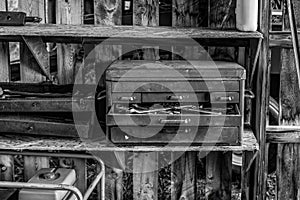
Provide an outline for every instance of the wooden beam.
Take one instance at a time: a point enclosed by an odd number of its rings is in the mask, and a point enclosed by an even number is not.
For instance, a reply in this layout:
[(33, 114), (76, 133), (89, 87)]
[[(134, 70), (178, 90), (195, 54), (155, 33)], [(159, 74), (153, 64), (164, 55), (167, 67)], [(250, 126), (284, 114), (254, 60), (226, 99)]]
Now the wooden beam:
[(265, 164), (265, 150), (266, 137), (265, 139), (266, 131), (266, 114), (268, 110), (269, 95), (270, 79), (270, 65), (269, 38), (271, 6), (269, 0), (263, 0), (259, 2), (259, 31), (261, 31), (264, 36), (261, 49), (258, 72), (257, 72), (255, 89), (256, 87), (256, 100), (253, 104), (253, 122), (255, 125), (255, 134), (259, 141), (260, 147), (260, 153), (256, 162), (255, 170), (254, 181), (254, 185), (253, 189), (252, 198), (262, 199), (265, 194), (266, 190), (266, 177), (264, 176)]
[(35, 59), (36, 62), (38, 63), (39, 67), (43, 74), (44, 75), (49, 79), (47, 80), (52, 80), (50, 73), (50, 62), (48, 53), (46, 49), (46, 46), (43, 41), (41, 37), (23, 36), (23, 39), (25, 43)]
[(0, 29), (0, 33), (1, 39), (5, 38), (12, 39), (12, 36), (17, 37), (21, 35), (28, 36), (35, 36), (48, 37), (47, 41), (54, 41), (55, 37), (59, 42), (58, 37), (63, 38), (59, 41), (65, 40), (70, 41), (77, 37), (82, 42), (92, 38), (104, 39), (111, 38), (109, 39), (119, 38), (119, 42), (123, 38), (159, 39), (177, 39), (177, 40), (189, 38), (197, 39), (220, 39), (218, 40), (227, 39), (235, 39), (242, 40), (240, 39), (262, 38), (262, 34), (258, 32), (240, 32), (233, 29), (223, 30), (219, 30), (207, 28), (188, 28), (182, 27), (178, 28), (166, 27), (154, 27), (132, 26), (102, 26), (82, 25), (60, 24), (39, 24), (37, 25), (13, 26), (2, 26)]

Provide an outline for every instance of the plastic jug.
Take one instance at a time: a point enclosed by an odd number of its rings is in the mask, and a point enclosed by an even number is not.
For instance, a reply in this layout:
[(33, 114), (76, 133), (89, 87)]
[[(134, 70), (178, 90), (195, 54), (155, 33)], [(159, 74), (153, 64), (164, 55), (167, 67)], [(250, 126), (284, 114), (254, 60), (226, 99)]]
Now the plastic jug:
[(258, 0), (237, 0), (236, 11), (236, 28), (241, 31), (255, 31), (257, 30), (258, 22)]

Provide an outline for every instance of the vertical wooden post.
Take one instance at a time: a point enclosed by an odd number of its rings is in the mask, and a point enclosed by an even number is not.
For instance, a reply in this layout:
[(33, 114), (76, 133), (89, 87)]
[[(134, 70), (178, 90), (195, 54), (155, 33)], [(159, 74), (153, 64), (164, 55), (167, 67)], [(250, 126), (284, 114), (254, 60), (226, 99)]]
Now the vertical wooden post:
[(135, 200), (142, 199), (153, 200), (157, 200), (158, 198), (158, 154), (157, 152), (145, 153), (141, 152), (143, 153), (134, 153), (133, 166), (133, 197)]
[(75, 170), (77, 174), (78, 181), (76, 183), (76, 187), (84, 194), (87, 188), (87, 170), (86, 159), (72, 159), (74, 163)]
[(205, 194), (206, 192), (206, 198), (209, 200), (219, 200), (217, 199), (224, 200), (230, 200), (231, 198), (231, 187), (232, 181), (231, 183), (232, 175), (232, 152), (211, 152), (207, 155), (206, 164), (206, 179), (207, 177), (206, 189)]
[[(171, 181), (174, 185), (171, 190), (171, 198), (172, 200), (181, 199), (185, 200), (190, 199), (196, 199), (197, 190), (196, 185), (197, 181), (196, 174), (196, 165), (197, 153), (195, 152), (186, 152), (178, 159), (171, 165)], [(175, 153), (173, 153), (174, 157)]]
[[(59, 84), (69, 84), (74, 83), (76, 73), (82, 64), (82, 60), (76, 59), (79, 53), (83, 46), (76, 44), (66, 44), (57, 44), (57, 56), (58, 78)], [(57, 0), (56, 5), (56, 24), (83, 24), (83, 0)]]
[(270, 17), (270, 0), (263, 0), (259, 2), (259, 31), (263, 33), (264, 40), (263, 40), (260, 54), (259, 67), (257, 71), (256, 86), (256, 92), (255, 90), (256, 97), (256, 101), (253, 105), (254, 117), (254, 121), (255, 127), (254, 131), (260, 145), (260, 152), (258, 156), (255, 168), (255, 173), (252, 177), (254, 178), (253, 197), (256, 197), (258, 199), (262, 199), (262, 193), (264, 189), (266, 182), (264, 174), (265, 164), (265, 149), (266, 137), (265, 139), (266, 131), (266, 114), (268, 110), (269, 94), (270, 81), (270, 77), (269, 46), (269, 39)]

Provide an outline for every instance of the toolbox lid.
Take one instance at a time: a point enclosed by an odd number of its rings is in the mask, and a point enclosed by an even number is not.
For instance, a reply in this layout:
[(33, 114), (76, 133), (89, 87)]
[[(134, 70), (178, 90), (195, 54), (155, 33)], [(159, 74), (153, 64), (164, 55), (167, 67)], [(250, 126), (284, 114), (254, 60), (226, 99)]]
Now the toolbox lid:
[(170, 61), (156, 61), (134, 60), (124, 60), (122, 61), (116, 61), (109, 66), (106, 73), (106, 79), (113, 81), (121, 80), (122, 81), (131, 80), (135, 79), (136, 80), (158, 79), (167, 81), (170, 79), (180, 80), (183, 79), (221, 79), (246, 79), (246, 72), (244, 68), (240, 65), (236, 63), (232, 62), (220, 61), (186, 61), (182, 60)]

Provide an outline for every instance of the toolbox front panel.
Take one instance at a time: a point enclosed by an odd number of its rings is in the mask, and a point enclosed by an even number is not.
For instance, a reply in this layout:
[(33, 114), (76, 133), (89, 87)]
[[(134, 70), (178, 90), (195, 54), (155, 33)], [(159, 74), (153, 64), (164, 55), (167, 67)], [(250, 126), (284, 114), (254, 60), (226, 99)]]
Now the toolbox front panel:
[(144, 145), (159, 144), (184, 144), (182, 145), (191, 144), (202, 144), (231, 145), (239, 145), (239, 127), (182, 127), (179, 129), (173, 128), (160, 130), (157, 134), (154, 135), (152, 134), (157, 132), (157, 129), (152, 127), (112, 127), (110, 130), (111, 141), (115, 143), (126, 144)]
[(210, 80), (212, 81), (205, 81), (195, 80), (193, 81), (182, 81), (166, 82), (162, 81), (142, 82), (133, 82), (135, 81), (129, 82), (112, 82), (112, 92), (171, 92), (187, 92), (191, 93), (198, 92), (231, 92), (240, 91), (239, 84), (239, 80), (230, 80), (216, 81)]

